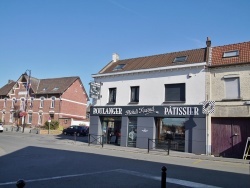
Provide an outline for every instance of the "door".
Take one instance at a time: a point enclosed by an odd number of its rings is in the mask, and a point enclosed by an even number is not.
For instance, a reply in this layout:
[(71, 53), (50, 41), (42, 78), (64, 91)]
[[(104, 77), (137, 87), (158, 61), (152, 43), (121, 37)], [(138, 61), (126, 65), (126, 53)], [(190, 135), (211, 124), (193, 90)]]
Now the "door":
[(121, 121), (121, 117), (105, 117), (101, 119), (102, 125), (103, 136), (104, 136), (103, 140), (104, 144), (113, 144), (120, 145)]
[(247, 137), (250, 136), (250, 119), (248, 118), (212, 118), (212, 154), (216, 156), (230, 157), (237, 158), (242, 158), (243, 155)]

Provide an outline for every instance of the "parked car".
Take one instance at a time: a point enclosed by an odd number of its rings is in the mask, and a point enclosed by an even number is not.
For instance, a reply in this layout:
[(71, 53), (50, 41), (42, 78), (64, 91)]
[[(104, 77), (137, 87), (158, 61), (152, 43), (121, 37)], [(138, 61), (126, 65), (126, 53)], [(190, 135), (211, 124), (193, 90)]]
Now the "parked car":
[(1, 122), (0, 125), (0, 132), (3, 132), (3, 126)]
[(71, 125), (71, 126), (63, 130), (63, 134), (66, 135), (72, 135), (76, 134), (76, 136), (84, 136), (88, 135), (89, 129), (89, 127), (85, 126)]

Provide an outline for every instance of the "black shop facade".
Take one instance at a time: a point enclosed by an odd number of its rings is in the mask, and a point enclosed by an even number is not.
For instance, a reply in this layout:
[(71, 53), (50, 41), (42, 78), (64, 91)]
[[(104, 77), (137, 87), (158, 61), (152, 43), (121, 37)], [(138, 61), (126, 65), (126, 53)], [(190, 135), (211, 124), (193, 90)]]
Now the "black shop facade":
[(103, 135), (103, 140), (104, 144), (113, 144), (126, 147), (148, 148), (148, 139), (166, 140), (169, 139), (176, 143), (174, 146), (176, 150), (186, 152), (198, 154), (206, 154), (206, 115), (202, 113), (202, 105), (186, 105), (176, 106), (170, 105), (172, 106), (92, 106), (90, 109), (90, 134), (97, 135)]

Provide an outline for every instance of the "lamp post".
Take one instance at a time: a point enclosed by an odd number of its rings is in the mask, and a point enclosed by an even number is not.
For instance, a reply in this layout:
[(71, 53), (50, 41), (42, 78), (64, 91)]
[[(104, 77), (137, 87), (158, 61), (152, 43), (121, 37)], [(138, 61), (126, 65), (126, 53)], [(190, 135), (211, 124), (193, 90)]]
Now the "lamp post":
[(25, 110), (24, 108), (25, 114), (23, 124), (23, 134), (24, 132), (25, 124), (26, 120), (27, 110), (28, 99), (30, 87), (30, 80), (31, 74), (31, 70), (26, 70), (24, 74), (25, 75), (27, 75), (27, 71), (28, 73), (28, 83), (26, 85), (26, 90), (25, 105)]

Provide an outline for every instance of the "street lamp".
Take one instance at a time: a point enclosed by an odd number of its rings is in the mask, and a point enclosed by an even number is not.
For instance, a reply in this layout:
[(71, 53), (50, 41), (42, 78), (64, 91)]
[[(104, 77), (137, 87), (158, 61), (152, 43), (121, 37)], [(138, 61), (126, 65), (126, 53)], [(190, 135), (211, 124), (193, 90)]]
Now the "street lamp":
[(25, 105), (25, 110), (24, 108), (25, 114), (23, 124), (23, 131), (24, 133), (25, 124), (27, 112), (28, 97), (29, 96), (30, 84), (31, 70), (26, 70), (24, 74), (24, 76), (25, 74), (26, 76), (28, 71), (28, 83), (26, 85), (26, 90)]

